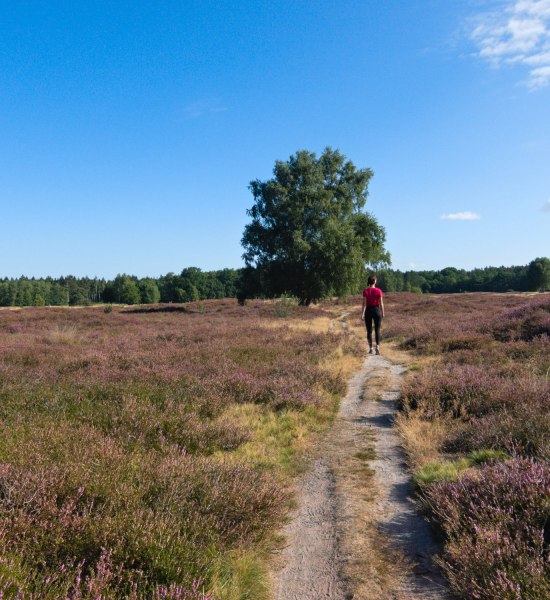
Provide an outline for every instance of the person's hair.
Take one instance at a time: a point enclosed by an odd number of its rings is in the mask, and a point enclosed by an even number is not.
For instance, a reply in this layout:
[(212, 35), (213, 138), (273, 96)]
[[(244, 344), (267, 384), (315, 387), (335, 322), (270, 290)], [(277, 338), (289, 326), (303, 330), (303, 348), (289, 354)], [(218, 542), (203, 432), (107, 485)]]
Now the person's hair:
[(368, 285), (372, 285), (376, 283), (376, 275), (372, 274), (368, 277)]

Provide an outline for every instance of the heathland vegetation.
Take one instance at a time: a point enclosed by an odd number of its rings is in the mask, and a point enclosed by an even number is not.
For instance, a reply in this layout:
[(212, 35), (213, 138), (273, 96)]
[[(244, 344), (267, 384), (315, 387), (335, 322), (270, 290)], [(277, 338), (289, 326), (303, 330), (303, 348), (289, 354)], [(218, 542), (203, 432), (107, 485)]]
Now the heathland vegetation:
[(442, 565), (455, 593), (461, 598), (507, 599), (526, 598), (541, 600), (550, 596), (550, 294), (528, 296), (516, 294), (468, 294), (424, 297), (412, 294), (388, 295), (386, 336), (391, 336), (414, 355), (402, 398), (402, 412), (398, 424), (407, 448), (423, 506), (444, 541)]
[[(27, 308), (0, 310), (0, 593), (3, 597), (78, 598), (115, 597), (193, 599), (267, 598), (270, 591), (265, 569), (291, 501), (290, 480), (300, 470), (305, 450), (318, 433), (329, 427), (347, 376), (365, 350), (360, 340), (342, 328), (328, 327), (341, 308), (328, 303), (307, 309), (288, 299), (280, 302), (223, 300), (133, 308)], [(468, 598), (547, 598), (550, 594), (549, 550), (550, 494), (550, 294), (497, 294), (423, 295), (408, 293), (388, 293), (384, 334), (412, 356), (397, 423), (407, 449), (421, 503), (444, 543), (441, 562), (456, 596)]]
[(288, 508), (290, 475), (300, 468), (300, 458), (313, 433), (326, 427), (345, 388), (345, 374), (340, 367), (362, 350), (345, 331), (329, 333), (330, 311), (300, 308), (291, 303), (252, 302), (240, 307), (234, 299), (201, 303), (133, 309), (91, 307), (72, 311), (62, 308), (3, 309), (0, 318), (0, 597), (31, 598), (102, 598), (113, 597), (192, 599), (266, 597), (265, 558), (276, 541), (273, 534)]

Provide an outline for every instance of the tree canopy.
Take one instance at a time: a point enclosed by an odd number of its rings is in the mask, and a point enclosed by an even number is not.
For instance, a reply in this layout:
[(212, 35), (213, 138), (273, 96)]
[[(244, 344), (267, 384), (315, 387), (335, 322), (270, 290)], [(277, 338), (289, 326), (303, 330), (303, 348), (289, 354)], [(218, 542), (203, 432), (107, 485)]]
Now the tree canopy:
[(371, 169), (359, 169), (337, 150), (326, 148), (318, 158), (314, 153), (305, 150), (299, 151), (287, 161), (276, 161), (272, 178), (267, 181), (253, 180), (249, 186), (254, 198), (254, 204), (247, 214), (253, 219), (246, 225), (242, 240), (246, 267), (244, 274), (253, 278), (252, 287), (260, 287), (257, 291), (269, 296), (290, 293), (298, 297), (303, 304), (334, 294), (341, 295), (354, 291), (359, 285), (367, 264), (376, 265), (389, 263), (390, 258), (384, 247), (385, 232), (373, 216), (363, 210), (367, 199), (369, 182), (373, 174)]
[(527, 271), (528, 284), (530, 289), (534, 291), (544, 291), (550, 288), (550, 259), (543, 257), (538, 257), (529, 263)]

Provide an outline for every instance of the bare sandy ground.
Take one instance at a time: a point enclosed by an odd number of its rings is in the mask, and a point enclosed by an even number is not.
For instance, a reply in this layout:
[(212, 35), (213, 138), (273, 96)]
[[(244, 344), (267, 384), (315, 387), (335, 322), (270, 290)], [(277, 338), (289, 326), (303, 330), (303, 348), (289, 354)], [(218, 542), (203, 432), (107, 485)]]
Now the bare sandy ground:
[[(278, 600), (344, 600), (351, 599), (434, 600), (448, 597), (445, 584), (433, 562), (433, 557), (438, 550), (427, 524), (417, 512), (413, 502), (410, 477), (406, 469), (404, 454), (392, 423), (404, 367), (391, 364), (381, 356), (368, 356), (361, 368), (349, 382), (348, 393), (341, 405), (337, 421), (323, 443), (309, 471), (298, 484), (296, 492), (297, 508), (283, 533), (287, 542), (278, 562), (282, 566), (274, 575), (274, 597)], [(339, 480), (347, 478), (345, 466), (365, 441), (365, 435), (372, 441), (373, 457), (367, 464), (373, 471), (368, 483), (373, 489), (366, 504), (368, 512), (367, 520), (375, 524), (376, 536), (389, 551), (388, 557), (391, 583), (382, 585), (376, 572), (380, 562), (371, 561), (367, 579), (361, 586), (354, 577), (348, 578), (350, 563), (369, 564), (369, 557), (352, 556), (358, 547), (351, 542), (358, 532), (362, 535), (357, 499), (358, 485)], [(390, 389), (380, 394), (379, 399), (365, 399), (365, 385), (380, 378), (381, 374), (390, 379)], [(372, 553), (377, 540), (370, 540)]]

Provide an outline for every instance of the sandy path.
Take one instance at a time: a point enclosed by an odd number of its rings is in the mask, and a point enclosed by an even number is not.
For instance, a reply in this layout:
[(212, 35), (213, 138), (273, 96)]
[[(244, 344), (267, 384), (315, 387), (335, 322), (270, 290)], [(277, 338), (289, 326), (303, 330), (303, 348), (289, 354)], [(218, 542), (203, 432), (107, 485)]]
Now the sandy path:
[(339, 558), (339, 544), (338, 509), (335, 491), (335, 479), (330, 467), (330, 460), (326, 458), (317, 459), (313, 467), (303, 479), (297, 492), (299, 505), (295, 516), (285, 529), (284, 534), (288, 544), (284, 549), (282, 559), (285, 566), (278, 575), (275, 599), (280, 600), (317, 600), (326, 599), (343, 600), (349, 597), (345, 591), (346, 587), (341, 577), (341, 562)]
[[(399, 395), (403, 367), (391, 364), (381, 356), (369, 356), (348, 384), (348, 392), (341, 405), (337, 421), (325, 441), (310, 470), (298, 485), (296, 492), (297, 508), (293, 517), (283, 531), (287, 544), (282, 553), (280, 562), (283, 566), (274, 577), (275, 600), (340, 600), (372, 597), (351, 590), (351, 585), (343, 575), (347, 562), (355, 557), (343, 555), (341, 540), (354, 524), (349, 509), (349, 499), (337, 491), (340, 464), (358, 449), (358, 438), (366, 434), (372, 436), (376, 457), (368, 463), (374, 471), (375, 497), (369, 509), (380, 533), (398, 557), (397, 576), (391, 587), (378, 597), (399, 600), (417, 600), (446, 598), (445, 585), (432, 561), (432, 556), (438, 549), (432, 538), (428, 525), (417, 513), (411, 498), (411, 486), (398, 436), (392, 426), (396, 400)], [(370, 377), (384, 372), (391, 377), (391, 389), (381, 395), (380, 400), (364, 400), (364, 388)]]

